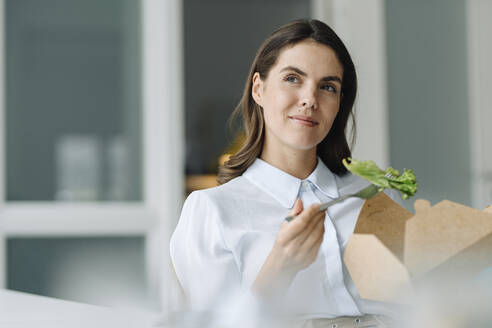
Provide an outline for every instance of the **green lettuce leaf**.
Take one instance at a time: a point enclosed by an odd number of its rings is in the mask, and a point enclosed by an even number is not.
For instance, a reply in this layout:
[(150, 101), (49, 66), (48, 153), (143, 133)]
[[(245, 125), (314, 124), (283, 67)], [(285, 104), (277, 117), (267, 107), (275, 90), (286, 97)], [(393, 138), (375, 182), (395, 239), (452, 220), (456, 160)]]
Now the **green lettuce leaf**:
[(369, 160), (365, 161), (361, 161), (351, 158), (341, 160), (345, 167), (351, 172), (365, 179), (375, 185), (380, 187), (381, 189), (388, 188), (394, 189), (400, 191), (403, 199), (407, 199), (415, 194), (417, 190), (417, 183), (416, 178), (412, 170), (404, 169), (403, 173), (400, 175), (399, 171), (389, 167), (384, 171), (377, 166), (374, 162)]

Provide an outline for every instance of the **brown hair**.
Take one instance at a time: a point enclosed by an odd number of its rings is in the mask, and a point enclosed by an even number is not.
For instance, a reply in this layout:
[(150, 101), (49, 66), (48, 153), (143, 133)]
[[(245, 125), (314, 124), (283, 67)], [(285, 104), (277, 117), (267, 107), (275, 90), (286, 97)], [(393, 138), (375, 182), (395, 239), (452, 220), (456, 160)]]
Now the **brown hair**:
[(225, 162), (219, 169), (217, 181), (222, 184), (242, 174), (256, 159), (261, 153), (265, 134), (263, 110), (252, 98), (252, 79), (255, 72), (259, 73), (261, 79), (266, 79), (270, 69), (274, 66), (281, 51), (287, 46), (292, 46), (306, 39), (310, 39), (328, 46), (334, 51), (343, 68), (343, 74), (341, 92), (341, 99), (339, 111), (328, 134), (317, 147), (317, 154), (333, 173), (341, 175), (347, 172), (341, 160), (352, 155), (345, 134), (348, 118), (352, 117), (353, 126), (352, 131), (352, 141), (355, 136), (355, 122), (353, 114), (353, 109), (357, 88), (357, 79), (354, 64), (343, 42), (329, 26), (319, 20), (296, 20), (275, 30), (263, 43), (260, 47), (251, 66), (241, 99), (232, 114), (230, 122), (241, 115), (245, 139), (240, 149)]

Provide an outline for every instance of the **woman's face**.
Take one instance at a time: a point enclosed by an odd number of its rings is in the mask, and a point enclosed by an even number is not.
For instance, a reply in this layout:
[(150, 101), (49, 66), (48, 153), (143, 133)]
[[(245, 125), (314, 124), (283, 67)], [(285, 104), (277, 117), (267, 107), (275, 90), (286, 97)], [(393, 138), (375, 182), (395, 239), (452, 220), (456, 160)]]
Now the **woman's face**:
[(264, 149), (272, 149), (276, 151), (288, 150), (313, 150), (326, 137), (339, 110), (343, 69), (333, 50), (328, 46), (309, 40), (305, 40), (282, 50), (275, 65), (271, 69), (266, 79), (262, 80), (257, 72), (253, 75), (252, 97), (263, 109), (265, 121), (265, 138)]

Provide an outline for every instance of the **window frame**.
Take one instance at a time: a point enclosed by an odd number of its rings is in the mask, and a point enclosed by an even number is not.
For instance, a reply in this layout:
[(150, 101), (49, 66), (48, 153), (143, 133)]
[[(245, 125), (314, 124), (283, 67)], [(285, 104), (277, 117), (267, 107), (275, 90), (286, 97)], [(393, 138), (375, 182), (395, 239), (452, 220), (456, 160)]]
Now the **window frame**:
[[(62, 202), (6, 202), (5, 132), (0, 133), (0, 288), (6, 288), (7, 239), (11, 237), (44, 237), (49, 238), (59, 236), (70, 237), (107, 236), (144, 236), (146, 245), (147, 284), (152, 303), (162, 310), (172, 309), (176, 303), (177, 285), (170, 265), (169, 248), (169, 239), (178, 219), (184, 196), (184, 144), (183, 57), (182, 0), (141, 0), (141, 66), (142, 160), (142, 202), (92, 202), (84, 203)], [(5, 0), (0, 0), (0, 127), (5, 131), (5, 26)], [(70, 224), (66, 223), (70, 216)]]

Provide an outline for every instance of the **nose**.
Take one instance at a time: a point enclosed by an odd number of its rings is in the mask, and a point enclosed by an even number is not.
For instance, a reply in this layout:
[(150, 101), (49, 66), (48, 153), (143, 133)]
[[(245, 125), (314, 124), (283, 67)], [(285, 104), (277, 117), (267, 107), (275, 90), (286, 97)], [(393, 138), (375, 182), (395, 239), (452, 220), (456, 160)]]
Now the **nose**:
[(310, 87), (306, 87), (300, 95), (299, 102), (299, 106), (304, 109), (310, 108), (311, 109), (317, 109), (318, 106), (316, 98), (316, 91), (315, 89)]
[(314, 103), (313, 99), (308, 98), (304, 98), (301, 102), (301, 107), (306, 108), (310, 108), (315, 109), (315, 101)]

